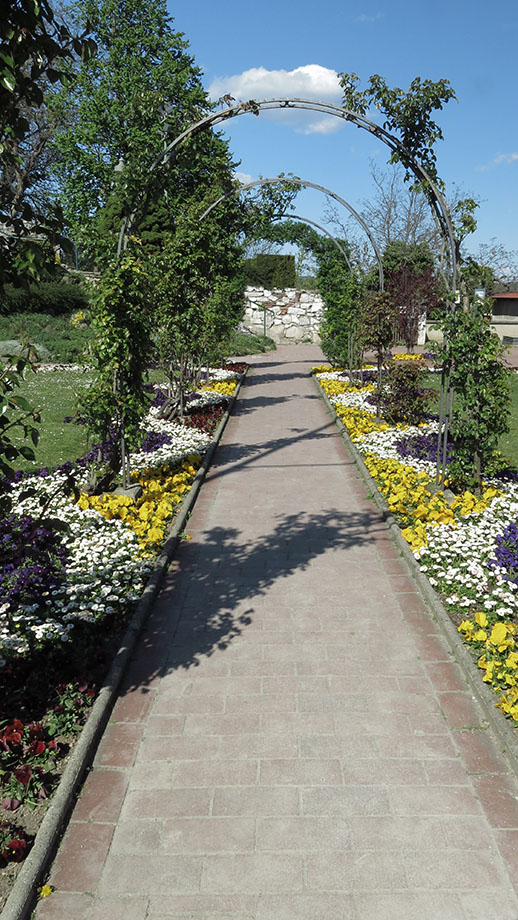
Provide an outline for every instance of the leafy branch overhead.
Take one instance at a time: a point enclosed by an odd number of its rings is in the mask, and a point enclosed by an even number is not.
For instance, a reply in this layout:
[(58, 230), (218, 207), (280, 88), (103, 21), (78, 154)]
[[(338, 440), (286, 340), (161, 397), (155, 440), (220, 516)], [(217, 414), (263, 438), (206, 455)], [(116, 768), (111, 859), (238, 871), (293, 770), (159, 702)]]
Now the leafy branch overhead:
[(438, 175), (436, 167), (436, 157), (433, 148), (437, 140), (443, 140), (443, 135), (441, 129), (431, 116), (434, 111), (442, 109), (447, 102), (457, 98), (449, 80), (443, 79), (435, 82), (415, 77), (406, 91), (398, 87), (390, 88), (383, 77), (376, 74), (370, 77), (367, 87), (361, 91), (358, 85), (360, 80), (357, 73), (339, 73), (340, 83), (343, 90), (342, 104), (354, 113), (365, 116), (370, 108), (375, 108), (384, 115), (383, 128), (395, 136), (410, 154), (409, 159), (401, 149), (393, 151), (389, 162), (394, 163), (401, 162), (405, 168), (407, 180), (413, 176), (410, 163), (410, 158), (416, 158), (436, 184), (443, 185)]

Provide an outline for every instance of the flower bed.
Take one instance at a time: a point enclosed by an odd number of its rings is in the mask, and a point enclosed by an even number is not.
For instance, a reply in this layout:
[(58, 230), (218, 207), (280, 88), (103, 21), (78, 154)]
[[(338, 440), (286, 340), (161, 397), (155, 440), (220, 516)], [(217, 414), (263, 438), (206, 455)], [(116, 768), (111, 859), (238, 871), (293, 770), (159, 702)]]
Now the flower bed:
[(480, 498), (467, 491), (449, 500), (446, 494), (433, 488), (438, 422), (428, 421), (417, 426), (391, 425), (375, 418), (376, 408), (372, 399), (373, 385), (359, 388), (350, 385), (347, 373), (318, 366), (314, 371), (316, 378), (332, 404), (387, 504), (422, 571), (441, 598), (462, 636), (475, 653), (484, 679), (498, 694), (497, 705), (506, 716), (518, 723), (518, 527), (518, 485), (513, 474), (488, 480)]
[[(3, 551), (0, 573), (0, 800), (7, 818), (0, 821), (0, 867), (9, 874), (30, 848), (36, 824), (31, 811), (55, 789), (71, 739), (81, 728), (117, 645), (120, 634), (142, 592), (178, 508), (188, 491), (246, 364), (237, 364), (213, 370), (203, 388), (189, 399), (185, 420), (169, 422), (157, 418), (164, 395), (158, 388), (155, 402), (143, 424), (140, 450), (131, 453), (132, 479), (143, 488), (139, 499), (111, 493), (95, 496), (67, 491), (72, 464), (51, 473), (44, 469), (37, 475), (17, 477), (10, 490), (11, 512), (0, 525), (0, 547)], [(84, 460), (73, 468), (79, 484), (84, 473)]]

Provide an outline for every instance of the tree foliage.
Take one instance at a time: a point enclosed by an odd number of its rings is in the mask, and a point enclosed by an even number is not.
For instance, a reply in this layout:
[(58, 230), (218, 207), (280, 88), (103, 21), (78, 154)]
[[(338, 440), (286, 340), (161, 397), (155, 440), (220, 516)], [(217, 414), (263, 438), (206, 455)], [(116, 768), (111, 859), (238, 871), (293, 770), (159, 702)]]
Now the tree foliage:
[(207, 200), (199, 202), (194, 198), (178, 219), (175, 233), (166, 238), (162, 252), (155, 264), (156, 277), (155, 298), (156, 346), (160, 362), (168, 380), (171, 397), (163, 413), (169, 417), (183, 413), (185, 392), (199, 384), (202, 367), (221, 356), (224, 346), (243, 314), (245, 281), (242, 269), (242, 251), (237, 241), (237, 231), (242, 227), (242, 217), (239, 203), (231, 197), (217, 212), (213, 211), (201, 222), (200, 217), (207, 204)]
[(100, 469), (94, 470), (90, 485), (91, 491), (106, 491), (114, 476), (122, 469), (126, 480), (125, 458), (126, 448), (134, 445), (139, 433), (139, 425), (148, 405), (143, 386), (151, 355), (150, 335), (151, 315), (151, 278), (148, 266), (139, 254), (128, 253), (117, 263), (113, 263), (103, 274), (95, 290), (93, 301), (93, 317), (96, 333), (93, 354), (95, 372), (94, 381), (82, 400), (81, 406), (89, 431), (102, 445), (99, 454)]
[[(28, 372), (34, 369), (35, 353), (29, 345), (23, 345), (18, 353), (0, 364), (0, 510), (5, 512), (7, 485), (13, 474), (17, 460), (21, 458), (33, 461), (35, 457), (33, 448), (37, 445), (39, 438), (38, 424), (40, 420), (39, 410), (33, 406), (18, 392), (23, 383)], [(23, 437), (24, 443), (19, 443), (19, 435)]]
[(118, 233), (124, 216), (136, 212), (132, 230), (146, 246), (145, 229), (151, 230), (151, 244), (159, 249), (160, 234), (173, 230), (182, 203), (197, 193), (202, 197), (208, 186), (218, 181), (228, 191), (232, 186), (232, 162), (225, 142), (212, 131), (203, 132), (181, 146), (174, 165), (151, 169), (168, 142), (210, 107), (201, 80), (201, 73), (188, 52), (188, 44), (182, 34), (174, 31), (164, 0), (151, 4), (141, 0), (77, 0), (75, 10), (81, 21), (89, 20), (98, 48), (98, 54), (84, 63), (63, 94), (62, 103), (73, 110), (73, 123), (58, 134), (55, 142), (62, 160), (56, 170), (73, 236), (85, 252), (100, 264), (116, 250)]
[(365, 116), (371, 106), (380, 111), (384, 117), (383, 127), (397, 138), (406, 150), (392, 151), (389, 162), (394, 163), (401, 162), (406, 171), (404, 178), (408, 179), (415, 176), (411, 167), (411, 159), (416, 159), (427, 172), (432, 181), (440, 181), (437, 172), (434, 144), (443, 137), (440, 127), (432, 118), (432, 113), (443, 108), (444, 104), (457, 97), (449, 81), (444, 79), (435, 82), (415, 77), (406, 91), (399, 87), (389, 88), (384, 78), (376, 74), (371, 76), (365, 89), (359, 89), (360, 78), (356, 73), (339, 73), (343, 94), (343, 106)]
[(387, 353), (395, 342), (398, 319), (398, 309), (391, 296), (388, 292), (375, 292), (364, 298), (362, 306), (361, 323), (361, 336), (363, 345), (367, 349), (371, 349), (376, 353), (377, 371), (377, 390), (376, 394), (377, 406), (377, 416), (380, 417), (382, 396), (382, 369)]
[(37, 237), (58, 241), (62, 226), (59, 211), (52, 215), (29, 192), (39, 178), (31, 158), (41, 145), (46, 148), (48, 137), (47, 115), (45, 110), (46, 96), (49, 85), (67, 81), (68, 62), (79, 57), (87, 58), (95, 48), (88, 34), (88, 24), (81, 36), (74, 35), (67, 25), (56, 16), (49, 0), (15, 0), (3, 13), (0, 23), (0, 144), (1, 166), (0, 189), (0, 221), (4, 231), (0, 237), (0, 283), (38, 277), (39, 267), (46, 256)]
[(451, 432), (454, 444), (454, 458), (448, 468), (448, 478), (456, 488), (471, 488), (480, 494), (483, 470), (488, 465), (497, 446), (499, 437), (509, 429), (509, 401), (510, 369), (503, 364), (504, 348), (497, 335), (492, 331), (482, 306), (476, 306), (468, 310), (456, 309), (450, 310), (444, 321), (445, 345), (437, 349), (439, 359), (447, 363), (450, 375), (450, 382), (454, 392), (454, 404), (451, 425)]
[(259, 253), (251, 259), (245, 260), (244, 266), (246, 281), (248, 285), (263, 287), (269, 290), (291, 288), (295, 287), (295, 255), (281, 254)]
[(408, 349), (412, 350), (417, 340), (420, 319), (436, 310), (445, 293), (444, 287), (436, 276), (434, 269), (434, 261), (432, 253), (426, 243), (411, 246), (400, 241), (393, 241), (386, 249), (383, 255), (383, 263), (385, 278), (385, 287), (398, 309), (398, 336), (403, 338)]

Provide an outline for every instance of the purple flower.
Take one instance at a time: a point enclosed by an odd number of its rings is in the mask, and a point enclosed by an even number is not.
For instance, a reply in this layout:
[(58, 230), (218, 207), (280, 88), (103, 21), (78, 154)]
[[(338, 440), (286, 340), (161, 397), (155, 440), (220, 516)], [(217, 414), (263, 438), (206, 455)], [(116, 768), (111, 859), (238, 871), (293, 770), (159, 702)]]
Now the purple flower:
[[(437, 434), (415, 434), (402, 437), (396, 440), (395, 445), (401, 458), (407, 458), (409, 457), (434, 463), (437, 459), (437, 443), (438, 439)], [(447, 464), (451, 462), (452, 443), (448, 440), (446, 459)]]
[(507, 570), (506, 580), (511, 581), (518, 585), (518, 525), (513, 522), (506, 527), (503, 533), (496, 538), (495, 557), (488, 562), (491, 567), (497, 566)]

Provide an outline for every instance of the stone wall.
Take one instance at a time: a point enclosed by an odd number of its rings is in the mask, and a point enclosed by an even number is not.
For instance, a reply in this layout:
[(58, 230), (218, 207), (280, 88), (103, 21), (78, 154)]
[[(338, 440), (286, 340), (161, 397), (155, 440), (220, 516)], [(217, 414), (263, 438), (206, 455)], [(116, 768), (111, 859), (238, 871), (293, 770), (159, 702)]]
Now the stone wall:
[(319, 343), (319, 328), (322, 316), (323, 302), (318, 292), (292, 289), (269, 291), (263, 288), (247, 287), (245, 295), (245, 312), (242, 324), (254, 334), (263, 334), (264, 332), (278, 344), (284, 344), (306, 342)]

